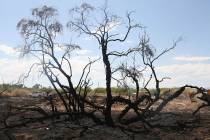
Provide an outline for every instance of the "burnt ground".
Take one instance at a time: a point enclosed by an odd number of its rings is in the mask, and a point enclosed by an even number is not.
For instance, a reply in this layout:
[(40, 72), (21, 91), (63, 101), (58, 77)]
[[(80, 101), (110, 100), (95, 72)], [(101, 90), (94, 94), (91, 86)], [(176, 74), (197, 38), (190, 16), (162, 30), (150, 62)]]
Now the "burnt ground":
[[(70, 139), (79, 140), (77, 139), (86, 140), (94, 140), (92, 139), (101, 140), (131, 140), (129, 139), (155, 140), (210, 140), (210, 108), (207, 107), (200, 110), (196, 116), (193, 116), (192, 113), (201, 103), (197, 102), (192, 102), (187, 98), (180, 97), (169, 103), (164, 109), (159, 116), (155, 117), (151, 122), (155, 127), (150, 129), (149, 131), (145, 131), (142, 126), (141, 122), (132, 124), (126, 127), (135, 131), (138, 131), (138, 133), (133, 133), (116, 128), (112, 128), (104, 126), (95, 126), (89, 119), (85, 118), (81, 120), (80, 125), (65, 121), (63, 119), (47, 120), (40, 122), (32, 123), (25, 126), (1, 130), (0, 133), (0, 140), (66, 140), (72, 140)], [(34, 105), (39, 106), (46, 109), (49, 109), (47, 103), (44, 99), (39, 98), (23, 97), (1, 97), (0, 100), (0, 129), (4, 127), (2, 120), (9, 108), (7, 105), (19, 106), (20, 105)], [(113, 115), (117, 115), (119, 111), (123, 107), (120, 105), (115, 105), (113, 109), (114, 110)], [(10, 123), (14, 123), (18, 122), (21, 117), (20, 115), (19, 118), (12, 117), (10, 120)], [(32, 112), (22, 117), (31, 116), (35, 116), (38, 114)], [(132, 115), (132, 112), (129, 113)]]

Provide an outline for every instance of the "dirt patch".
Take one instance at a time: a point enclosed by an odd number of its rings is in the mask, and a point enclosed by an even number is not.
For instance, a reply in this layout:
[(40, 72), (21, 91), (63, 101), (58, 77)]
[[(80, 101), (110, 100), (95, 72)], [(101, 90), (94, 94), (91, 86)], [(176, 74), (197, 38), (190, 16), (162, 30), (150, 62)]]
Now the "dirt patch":
[[(192, 112), (197, 108), (200, 103), (192, 102), (188, 99), (179, 98), (169, 103), (164, 109), (159, 116), (153, 117), (154, 124), (151, 119), (151, 121), (156, 127), (150, 129), (150, 131), (146, 131), (144, 130), (141, 122), (130, 125), (126, 127), (133, 130), (138, 130), (140, 133), (123, 132), (119, 127), (113, 128), (108, 127), (104, 126), (92, 126), (95, 124), (86, 118), (81, 120), (80, 125), (71, 123), (67, 121), (63, 121), (66, 119), (51, 120), (35, 123), (30, 124), (24, 127), (9, 129), (0, 131), (0, 140), (8, 140), (12, 139), (19, 140), (70, 140), (72, 139), (91, 140), (95, 139), (100, 140), (119, 140), (117, 139), (124, 140), (134, 139), (155, 140), (197, 140), (210, 139), (210, 109), (208, 108), (201, 109), (197, 116), (192, 116)], [(49, 109), (47, 102), (43, 98), (20, 97), (7, 97), (3, 98), (0, 98), (0, 116), (4, 117), (8, 109), (8, 105), (34, 105), (42, 107), (45, 107), (45, 109)], [(122, 105), (118, 104), (113, 106), (113, 116), (117, 115), (119, 111), (123, 109)], [(0, 128), (4, 127), (3, 126), (2, 117), (1, 119)], [(104, 99), (96, 99), (102, 101)], [(132, 111), (128, 114), (132, 115)]]

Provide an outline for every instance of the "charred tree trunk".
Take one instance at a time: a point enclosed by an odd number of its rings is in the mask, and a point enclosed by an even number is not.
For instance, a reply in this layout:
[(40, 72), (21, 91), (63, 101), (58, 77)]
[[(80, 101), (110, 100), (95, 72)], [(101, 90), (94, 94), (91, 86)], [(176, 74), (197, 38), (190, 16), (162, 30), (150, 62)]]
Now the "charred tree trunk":
[(102, 45), (102, 51), (103, 61), (105, 65), (105, 69), (106, 81), (106, 91), (107, 95), (106, 102), (106, 109), (104, 110), (105, 120), (106, 124), (109, 126), (113, 126), (114, 124), (111, 113), (112, 101), (111, 85), (111, 68), (109, 60), (107, 53), (107, 45), (105, 41), (101, 41), (103, 42)]
[(136, 100), (138, 100), (139, 94), (139, 83), (137, 79), (135, 78), (133, 78), (134, 83), (135, 81), (136, 87)]

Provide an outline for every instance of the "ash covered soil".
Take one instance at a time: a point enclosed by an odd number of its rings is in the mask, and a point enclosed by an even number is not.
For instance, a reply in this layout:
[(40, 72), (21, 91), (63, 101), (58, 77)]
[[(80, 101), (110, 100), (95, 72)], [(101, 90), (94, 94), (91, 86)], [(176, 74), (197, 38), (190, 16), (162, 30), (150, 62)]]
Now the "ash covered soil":
[[(68, 121), (64, 121), (64, 118), (56, 119), (52, 120), (50, 119), (39, 122), (31, 123), (24, 126), (6, 129), (2, 129), (4, 126), (3, 119), (6, 113), (9, 109), (8, 105), (19, 106), (28, 105), (35, 105), (46, 109), (50, 109), (48, 104), (45, 100), (41, 98), (23, 97), (0, 97), (0, 140), (73, 140), (71, 139), (77, 140), (81, 139), (82, 140), (128, 140), (132, 139), (139, 140), (139, 139), (146, 140), (210, 140), (210, 107), (202, 108), (194, 117), (192, 114), (202, 102), (193, 102), (186, 96), (181, 96), (168, 104), (161, 113), (150, 122), (156, 127), (152, 128), (149, 128), (149, 131), (144, 129), (141, 122), (131, 124), (125, 127), (131, 130), (135, 131), (135, 134), (129, 131), (125, 131), (119, 128), (112, 128), (105, 126), (99, 125), (95, 125), (92, 121), (87, 118), (85, 118), (80, 121), (80, 125), (72, 123)], [(12, 116), (9, 123), (15, 123), (19, 121), (21, 117), (26, 117), (28, 116), (33, 117), (39, 114), (32, 112), (28, 112), (30, 113), (25, 113), (25, 116), (18, 116), (18, 119)], [(117, 115), (122, 108), (122, 105), (113, 105), (113, 116)], [(129, 114), (131, 115), (134, 113), (130, 112)], [(102, 96), (97, 98), (103, 98)]]

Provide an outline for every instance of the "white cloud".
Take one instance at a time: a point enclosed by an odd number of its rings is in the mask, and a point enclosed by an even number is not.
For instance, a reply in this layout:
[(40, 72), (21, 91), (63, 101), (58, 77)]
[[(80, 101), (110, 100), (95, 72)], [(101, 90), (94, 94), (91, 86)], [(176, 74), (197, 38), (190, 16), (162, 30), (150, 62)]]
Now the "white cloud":
[[(31, 65), (38, 61), (34, 58), (30, 58), (18, 59), (18, 52), (13, 48), (3, 44), (0, 44), (0, 53), (6, 54), (7, 56), (3, 58), (0, 58), (0, 83), (4, 82), (7, 83), (12, 83), (17, 82), (21, 75), (25, 73), (26, 74), (29, 70)], [(74, 81), (77, 81), (81, 75), (84, 67), (88, 62), (89, 64), (89, 59), (93, 60), (99, 58), (98, 56), (92, 56), (91, 54), (92, 50), (87, 50), (81, 49), (83, 50), (76, 50), (75, 53), (76, 55), (72, 56), (71, 61), (70, 61), (72, 65), (73, 75)], [(45, 76), (39, 77), (38, 74), (41, 74), (37, 72), (41, 70), (36, 68), (34, 68), (28, 79), (26, 79), (25, 84), (28, 86), (32, 86), (33, 84), (40, 83), (44, 85), (49, 85), (49, 81), (47, 80)], [(94, 82), (97, 81), (102, 81), (101, 76), (102, 75), (104, 74), (104, 70), (103, 63), (96, 62), (93, 65), (90, 75), (94, 80)], [(69, 68), (67, 68), (67, 65), (63, 65), (64, 69), (68, 72)], [(57, 49), (58, 52), (62, 51), (61, 49)], [(61, 79), (63, 80), (63, 76)]]
[[(171, 77), (171, 80), (168, 80), (162, 84), (162, 87), (168, 87), (181, 86), (187, 84), (197, 85), (199, 86), (210, 87), (210, 82), (209, 84), (210, 76), (210, 64), (194, 63), (189, 63), (187, 64), (173, 64), (164, 66), (156, 67), (157, 73), (159, 77), (163, 76)], [(27, 72), (32, 64), (37, 61), (34, 59), (15, 59), (15, 57), (11, 57), (9, 58), (0, 58), (0, 79), (2, 79), (6, 82), (9, 83), (13, 81), (17, 81), (20, 75)], [(76, 50), (76, 56), (72, 56), (71, 61), (73, 72), (73, 78), (76, 82), (80, 76), (85, 65), (89, 62), (89, 57), (91, 60), (99, 58), (99, 56), (91, 56), (91, 50)], [(100, 60), (93, 64), (91, 70), (90, 77), (94, 83), (95, 88), (99, 82), (100, 86), (105, 86), (105, 75), (104, 66), (102, 60)], [(37, 70), (34, 70), (31, 76), (27, 81), (26, 85), (30, 86), (36, 83), (40, 83), (44, 85), (50, 85), (47, 79), (43, 77), (38, 80)], [(194, 62), (198, 62), (210, 60), (210, 57), (176, 57), (175, 60), (184, 61)], [(0, 51), (6, 54), (11, 55), (15, 54), (17, 52), (13, 48), (5, 45), (0, 45)], [(65, 67), (66, 71), (69, 70)], [(0, 83), (4, 81), (0, 81)], [(113, 85), (114, 87), (114, 80)]]
[(91, 36), (87, 36), (83, 38), (85, 39), (83, 40), (88, 41), (93, 40), (93, 37)]
[[(120, 26), (121, 22), (116, 20), (117, 21), (112, 21), (108, 22), (106, 26), (105, 27), (105, 32), (109, 32), (109, 33), (118, 30), (116, 29)], [(95, 27), (91, 29), (91, 32), (94, 33), (101, 34), (101, 30), (103, 33), (104, 27), (100, 27), (100, 25), (97, 27)], [(93, 40), (94, 38), (95, 40), (95, 37), (91, 35), (87, 35), (89, 36), (85, 36), (84, 39), (84, 40), (89, 41)], [(120, 36), (119, 34), (118, 36)]]
[(4, 53), (4, 54), (12, 56), (17, 54), (17, 51), (15, 49), (4, 44), (0, 44), (0, 52)]
[[(77, 50), (76, 50), (72, 53), (76, 53), (78, 55), (89, 55), (92, 51), (91, 50), (83, 49), (79, 49)], [(65, 48), (64, 50), (65, 47), (61, 46), (62, 47), (55, 47), (55, 51), (60, 53), (61, 52), (65, 52)]]
[(170, 87), (171, 86), (181, 86), (186, 84), (190, 84), (207, 87), (210, 87), (209, 78), (210, 80), (210, 64), (173, 64), (175, 65), (171, 65), (165, 66), (157, 67), (157, 71), (160, 76), (167, 76), (171, 77), (171, 80), (167, 80), (164, 84), (164, 86)]
[[(110, 31), (108, 32), (114, 31), (118, 28), (121, 23), (119, 20), (114, 20), (109, 22), (108, 22), (105, 27), (105, 32), (107, 32)], [(91, 31), (94, 32), (99, 33), (100, 35), (100, 30), (103, 31), (104, 29), (104, 27), (100, 27), (102, 28), (95, 28)]]
[[(17, 82), (19, 78), (22, 74), (26, 74), (29, 70), (31, 65), (37, 61), (36, 59), (30, 58), (19, 59), (13, 58), (0, 58), (0, 83), (4, 82), (5, 83), (12, 83)], [(89, 63), (89, 58), (92, 60), (99, 58), (98, 56), (78, 55), (80, 56), (75, 56), (71, 58), (71, 62), (70, 60), (72, 66), (73, 76), (72, 78), (76, 85), (78, 80), (82, 73), (82, 71), (86, 64)], [(98, 82), (100, 82), (100, 86), (104, 86), (104, 69), (103, 63), (98, 61), (92, 65), (90, 74), (90, 78), (92, 78), (94, 86), (97, 86)], [(27, 86), (31, 86), (37, 83), (39, 83), (46, 86), (47, 86), (51, 85), (45, 76), (39, 77), (39, 73), (38, 73), (40, 69), (36, 68), (35, 67), (31, 73), (30, 72), (30, 77), (25, 80), (26, 87)], [(69, 69), (68, 67), (67, 69), (68, 64), (67, 66), (64, 62), (63, 67), (67, 73)], [(90, 51), (84, 50), (79, 53), (83, 54), (86, 54)], [(67, 80), (63, 77), (60, 78), (61, 82)]]
[(0, 72), (0, 76), (2, 81), (0, 81), (0, 83), (2, 82), (9, 83), (13, 82), (17, 82), (19, 78), (23, 73), (27, 73), (27, 71), (28, 71), (30, 67), (35, 61), (31, 59), (13, 59), (3, 58), (5, 59), (0, 59), (0, 68), (1, 66)]
[[(91, 60), (95, 60), (99, 58), (99, 56), (84, 56), (79, 55), (79, 56), (72, 57), (71, 60), (72, 69), (73, 73), (73, 77), (72, 77), (75, 82), (76, 83), (80, 77), (82, 73), (83, 69), (88, 62), (89, 64), (89, 59)], [(91, 65), (91, 69), (89, 77), (90, 77), (94, 85), (92, 86), (96, 87), (100, 82), (100, 86), (105, 86), (105, 74), (104, 76), (105, 72), (104, 67), (102, 60), (99, 60), (97, 61)], [(67, 70), (69, 69), (67, 68), (63, 68)]]
[(210, 60), (210, 57), (194, 56), (189, 57), (185, 56), (182, 56), (184, 57), (175, 57), (172, 59), (180, 61), (196, 62), (199, 62), (206, 61)]
[(81, 49), (82, 50), (78, 50), (75, 52), (79, 55), (87, 55), (91, 53), (93, 51), (89, 50)]
[(119, 21), (111, 21), (113, 22), (109, 22), (106, 27), (106, 31), (113, 30), (114, 30), (122, 23)]
[(134, 42), (130, 40), (127, 40), (126, 43), (129, 44), (133, 44)]

